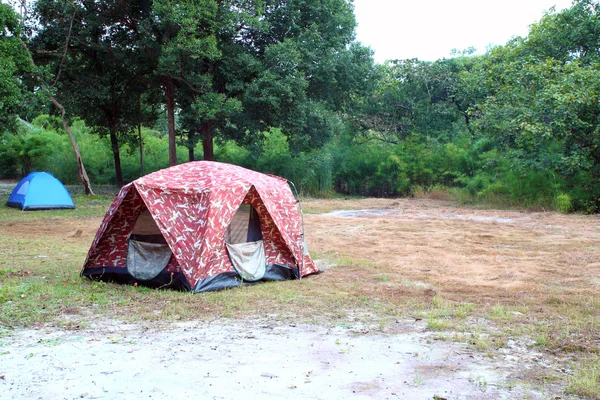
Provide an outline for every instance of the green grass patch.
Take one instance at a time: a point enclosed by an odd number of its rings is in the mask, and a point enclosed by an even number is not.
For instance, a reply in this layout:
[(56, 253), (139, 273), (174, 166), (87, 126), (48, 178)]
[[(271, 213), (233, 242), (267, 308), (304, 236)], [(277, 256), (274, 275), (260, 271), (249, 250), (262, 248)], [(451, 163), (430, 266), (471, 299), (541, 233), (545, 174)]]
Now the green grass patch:
[(427, 320), (427, 329), (434, 331), (448, 331), (456, 329), (456, 325), (450, 320), (446, 318), (434, 317), (428, 317)]
[(76, 194), (71, 196), (75, 204), (75, 209), (50, 210), (30, 211), (24, 211), (14, 208), (6, 206), (8, 199), (8, 195), (0, 196), (0, 221), (25, 221), (54, 219), (73, 218), (96, 217), (103, 217), (114, 199), (114, 196), (103, 195), (87, 196), (83, 194)]
[(432, 298), (431, 305), (428, 315), (430, 317), (436, 318), (447, 317), (462, 319), (466, 318), (473, 313), (476, 307), (473, 303), (454, 302), (444, 299), (438, 295)]
[(350, 266), (371, 267), (375, 265), (373, 260), (364, 259), (348, 257), (340, 253), (311, 251), (311, 257), (315, 260), (325, 260), (329, 264), (339, 266)]
[(600, 360), (596, 359), (592, 359), (581, 362), (574, 366), (574, 375), (568, 378), (568, 384), (566, 390), (567, 393), (596, 399), (600, 398)]
[(489, 318), (501, 322), (512, 322), (514, 319), (514, 312), (510, 310), (506, 307), (502, 305), (498, 304), (491, 308), (489, 314)]

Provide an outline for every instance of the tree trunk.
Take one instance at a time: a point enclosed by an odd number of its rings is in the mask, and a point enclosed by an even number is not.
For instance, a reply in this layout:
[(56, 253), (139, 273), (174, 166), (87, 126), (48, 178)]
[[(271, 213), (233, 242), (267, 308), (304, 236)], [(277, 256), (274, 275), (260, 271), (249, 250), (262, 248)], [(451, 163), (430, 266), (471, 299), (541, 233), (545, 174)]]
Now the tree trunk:
[(143, 153), (143, 140), (141, 130), (141, 124), (138, 124), (138, 131), (139, 145), (140, 165), (140, 175), (144, 175)]
[(212, 131), (212, 122), (203, 122), (200, 128), (200, 134), (202, 138), (203, 151), (204, 155), (204, 160), (209, 161), (214, 161), (214, 149)]
[(176, 145), (175, 128), (175, 123), (174, 108), (175, 104), (174, 93), (174, 88), (173, 81), (171, 77), (168, 76), (164, 78), (165, 90), (168, 124), (168, 131), (169, 153), (169, 166), (173, 166), (177, 165)]
[(141, 100), (141, 93), (138, 93), (138, 135), (139, 143), (140, 171), (140, 175), (143, 176), (144, 175), (143, 154), (143, 139), (141, 129), (142, 123)]
[[(52, 96), (50, 96), (52, 103), (61, 111), (61, 115), (63, 126), (70, 140), (73, 149), (77, 164), (77, 174), (80, 181), (84, 187), (84, 191), (86, 195), (94, 195), (92, 188), (83, 163), (78, 146), (74, 138), (69, 125), (67, 121), (65, 116), (66, 112), (63, 106)], [(42, 87), (45, 88), (45, 85), (42, 84)]]
[[(60, 109), (63, 126), (69, 138), (76, 158), (77, 166), (77, 174), (80, 181), (84, 187), (85, 195), (94, 195), (92, 188), (83, 163), (78, 146), (72, 134), (70, 127), (66, 118), (66, 112), (63, 106), (51, 94), (49, 98), (56, 108)], [(43, 90), (48, 90), (48, 88), (41, 79), (40, 75), (34, 72), (35, 79), (39, 82)], [(34, 71), (37, 67), (32, 57), (30, 57), (30, 63)], [(27, 53), (32, 54), (26, 44), (22, 43), (23, 48), (25, 49)]]
[(195, 136), (194, 132), (190, 130), (188, 133), (188, 146), (189, 160), (190, 162), (195, 161), (194, 146), (194, 136)]
[(212, 135), (207, 135), (203, 140), (203, 144), (204, 160), (209, 161), (214, 161), (214, 154), (213, 139)]
[(115, 129), (111, 127), (110, 130), (111, 147), (113, 154), (115, 166), (116, 183), (119, 187), (123, 187), (123, 179), (120, 159), (118, 139), (116, 133)]

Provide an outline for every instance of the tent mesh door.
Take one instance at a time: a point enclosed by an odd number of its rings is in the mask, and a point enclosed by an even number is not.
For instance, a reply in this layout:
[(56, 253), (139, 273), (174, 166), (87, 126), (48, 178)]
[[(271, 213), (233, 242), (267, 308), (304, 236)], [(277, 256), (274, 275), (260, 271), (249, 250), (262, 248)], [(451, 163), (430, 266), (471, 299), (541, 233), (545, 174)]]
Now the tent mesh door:
[(128, 273), (135, 278), (141, 280), (151, 280), (160, 274), (168, 264), (172, 254), (171, 251), (154, 220), (148, 210), (144, 210), (140, 215), (137, 220), (130, 236), (128, 245), (127, 264)]
[(235, 269), (242, 278), (247, 281), (256, 281), (262, 279), (266, 270), (266, 260), (260, 225), (258, 214), (254, 208), (247, 204), (243, 204), (239, 208), (226, 232), (226, 243), (230, 259)]
[(258, 214), (252, 206), (248, 204), (242, 204), (234, 216), (232, 221), (226, 232), (226, 243), (231, 244), (237, 244), (257, 241), (262, 239), (262, 235), (260, 227), (260, 223)]

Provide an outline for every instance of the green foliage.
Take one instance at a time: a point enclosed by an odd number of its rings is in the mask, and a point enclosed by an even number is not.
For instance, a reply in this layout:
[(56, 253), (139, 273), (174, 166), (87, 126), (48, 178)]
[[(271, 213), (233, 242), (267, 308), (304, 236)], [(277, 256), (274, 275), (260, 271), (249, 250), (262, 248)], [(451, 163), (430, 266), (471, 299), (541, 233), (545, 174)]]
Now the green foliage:
[(254, 149), (254, 155), (248, 150), (241, 147), (230, 141), (218, 147), (215, 153), (219, 161), (229, 162), (263, 172), (273, 174), (284, 177), (293, 182), (299, 191), (306, 194), (317, 195), (329, 195), (333, 189), (333, 158), (328, 147), (311, 151), (295, 154), (291, 152), (287, 137), (278, 128), (262, 133), (262, 140)]
[(571, 7), (559, 13), (547, 13), (538, 23), (533, 25), (530, 32), (523, 45), (525, 51), (539, 59), (551, 58), (562, 63), (567, 63), (576, 59), (586, 64), (590, 64), (600, 61), (597, 45), (597, 39), (600, 35), (600, 20), (598, 16), (600, 8), (597, 0), (575, 0)]
[(18, 16), (9, 4), (0, 3), (0, 130), (14, 131), (17, 127), (17, 115), (26, 96), (25, 89), (23, 83), (23, 78), (31, 69), (29, 52), (25, 49), (21, 36), (21, 28)]
[(339, 128), (337, 113), (345, 108), (354, 96), (366, 94), (372, 83), (373, 67), (372, 52), (358, 43), (353, 43), (355, 23), (351, 1), (344, 0), (322, 0), (317, 2), (247, 1), (230, 0), (172, 1), (161, 0), (118, 3), (104, 0), (90, 3), (84, 1), (40, 0), (34, 5), (40, 28), (33, 40), (37, 62), (55, 74), (56, 95), (73, 115), (79, 116), (97, 133), (110, 136), (117, 178), (120, 184), (120, 142), (134, 142), (131, 134), (139, 124), (151, 126), (158, 110), (162, 108), (169, 114), (168, 132), (173, 144), (175, 134), (172, 122), (176, 113), (180, 119), (179, 142), (188, 147), (191, 159), (197, 143), (202, 139), (206, 145), (204, 156), (211, 158), (213, 137), (222, 142), (233, 140), (245, 144), (261, 141), (261, 133), (278, 127), (287, 137), (293, 154), (324, 146)]
[(556, 196), (555, 203), (555, 209), (560, 212), (566, 213), (571, 211), (573, 207), (572, 200), (571, 196), (565, 193), (560, 193), (560, 194)]
[(391, 143), (397, 143), (406, 139), (412, 135), (418, 135), (445, 141), (452, 140), (458, 133), (467, 128), (465, 115), (470, 99), (462, 94), (458, 72), (467, 68), (473, 62), (464, 57), (455, 59), (430, 62), (415, 60), (397, 60), (380, 67), (380, 78), (371, 96), (358, 99), (354, 108), (353, 122), (358, 134), (369, 139), (375, 139)]
[(596, 0), (576, 0), (571, 8), (560, 13), (549, 12), (538, 24), (533, 24), (529, 37), (514, 39), (505, 46), (498, 46), (482, 56), (471, 57), (463, 53), (454, 58), (429, 62), (406, 60), (391, 62), (380, 68), (381, 76), (371, 96), (356, 99), (352, 116), (354, 141), (338, 143), (339, 156), (335, 168), (336, 188), (342, 192), (375, 195), (404, 195), (417, 191), (427, 192), (434, 185), (455, 186), (454, 192), (473, 201), (490, 203), (495, 205), (594, 212), (600, 207), (600, 115), (600, 55), (597, 44), (597, 34), (600, 30), (600, 8)]
[[(102, 138), (92, 134), (82, 121), (76, 121), (73, 125), (73, 131), (85, 161), (90, 179), (94, 183), (103, 185), (114, 184), (115, 179), (114, 160), (112, 154), (110, 140), (106, 138)], [(166, 137), (160, 138), (158, 132), (143, 128), (142, 133), (144, 140), (144, 172), (140, 171), (139, 156), (138, 150), (128, 143), (121, 145), (123, 178), (125, 182), (129, 182), (145, 174), (164, 168), (168, 165), (168, 145)], [(48, 169), (64, 182), (73, 183), (77, 182), (75, 163), (70, 146), (65, 136), (60, 136), (61, 144), (61, 157), (54, 157), (48, 165)], [(178, 148), (178, 158), (185, 159), (186, 153), (184, 148)]]
[(63, 130), (63, 126), (62, 121), (59, 117), (46, 114), (40, 114), (33, 119), (32, 124), (41, 128), (55, 132), (59, 132)]
[[(496, 149), (511, 166), (495, 176), (484, 174), (488, 182), (480, 181), (480, 185), (493, 185), (505, 190), (503, 197), (507, 195), (522, 204), (537, 202), (540, 207), (559, 207), (555, 197), (562, 193), (571, 196), (572, 209), (589, 212), (597, 210), (600, 203), (598, 184), (600, 180), (600, 159), (597, 155), (600, 148), (600, 122), (597, 117), (600, 112), (600, 105), (597, 100), (600, 95), (599, 58), (596, 35), (600, 28), (598, 3), (590, 0), (576, 0), (570, 9), (558, 13), (550, 12), (539, 23), (532, 25), (529, 37), (516, 39), (503, 46), (496, 47), (484, 56), (478, 57), (471, 69), (461, 73), (464, 81), (479, 89), (478, 100), (468, 111), (475, 133), (493, 141)], [(538, 194), (532, 193), (534, 187)]]
[[(76, 175), (76, 163), (69, 140), (62, 130), (54, 131), (52, 124), (46, 124), (53, 119), (43, 115), (34, 121), (33, 129), (22, 129), (16, 134), (0, 134), (0, 178), (17, 178), (35, 170), (49, 171), (62, 181), (70, 184), (79, 182)], [(72, 130), (85, 161), (90, 179), (93, 183), (102, 185), (113, 184), (115, 180), (114, 161), (112, 154), (110, 140), (93, 134), (90, 128), (81, 120), (75, 120), (72, 125)], [(168, 166), (167, 142), (165, 138), (161, 138), (159, 132), (143, 129), (145, 174)], [(143, 175), (139, 166), (139, 151), (128, 143), (124, 143), (120, 150), (124, 155), (122, 164), (125, 180), (129, 182)], [(185, 159), (185, 149), (180, 148), (179, 158)], [(37, 123), (50, 127), (45, 129)]]
[(292, 159), (290, 151), (287, 137), (282, 134), (280, 130), (272, 130), (268, 132), (263, 132), (262, 146), (261, 147), (260, 156), (258, 157), (255, 165), (256, 169), (272, 174), (282, 176), (286, 176)]
[(44, 170), (51, 155), (55, 154), (55, 148), (53, 140), (53, 133), (42, 130), (33, 130), (22, 128), (17, 133), (13, 134), (6, 133), (0, 136), (0, 161), (0, 171), (4, 177), (15, 178), (18, 174), (22, 176), (26, 175), (30, 172), (37, 170)]
[(215, 155), (218, 160), (223, 162), (230, 163), (242, 166), (250, 169), (254, 161), (252, 154), (248, 149), (240, 146), (233, 141), (228, 141), (217, 147), (215, 151)]

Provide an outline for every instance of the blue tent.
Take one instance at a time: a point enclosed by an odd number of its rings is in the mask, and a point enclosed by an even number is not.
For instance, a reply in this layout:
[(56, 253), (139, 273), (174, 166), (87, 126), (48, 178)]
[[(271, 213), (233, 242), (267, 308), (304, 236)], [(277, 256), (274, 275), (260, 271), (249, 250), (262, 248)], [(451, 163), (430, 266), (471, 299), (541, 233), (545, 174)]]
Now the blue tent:
[(12, 192), (8, 200), (7, 205), (11, 207), (19, 208), (23, 210), (50, 209), (73, 209), (75, 206), (67, 190), (61, 182), (51, 174), (46, 172), (32, 172), (20, 181)]

